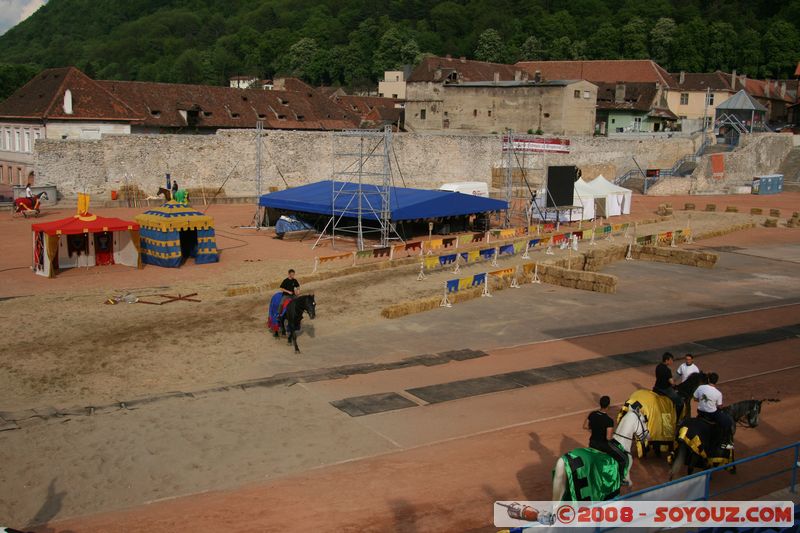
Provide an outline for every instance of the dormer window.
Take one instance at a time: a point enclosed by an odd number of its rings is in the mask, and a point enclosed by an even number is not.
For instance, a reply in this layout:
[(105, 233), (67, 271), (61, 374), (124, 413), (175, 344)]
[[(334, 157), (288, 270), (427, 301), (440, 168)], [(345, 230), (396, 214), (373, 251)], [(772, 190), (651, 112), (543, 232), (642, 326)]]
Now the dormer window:
[(68, 89), (64, 91), (63, 104), (64, 113), (68, 115), (73, 114), (73, 102), (71, 90)]
[(278, 114), (277, 117), (280, 120), (286, 120), (286, 115), (280, 114)]
[(212, 116), (212, 112), (208, 111), (204, 111), (203, 114), (204, 117), (208, 117)]
[(160, 110), (151, 110), (150, 112), (152, 116), (157, 118), (160, 117), (161, 113)]
[(259, 120), (263, 120), (266, 119), (266, 115), (264, 114), (259, 113), (257, 116)]
[(279, 96), (279, 102), (283, 105), (288, 105), (289, 103), (289, 101), (283, 98), (280, 98)]
[(242, 96), (242, 101), (247, 102), (248, 100), (247, 96)]
[(304, 115), (296, 115), (298, 121), (303, 121), (304, 119)]

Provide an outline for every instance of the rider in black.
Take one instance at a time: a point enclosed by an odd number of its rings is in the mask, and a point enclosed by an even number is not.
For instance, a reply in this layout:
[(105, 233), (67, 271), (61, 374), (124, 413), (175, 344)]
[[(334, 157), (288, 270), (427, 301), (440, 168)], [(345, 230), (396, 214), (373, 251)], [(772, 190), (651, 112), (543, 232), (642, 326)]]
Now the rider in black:
[(281, 282), (280, 289), (283, 294), (283, 301), (296, 297), (299, 292), (300, 283), (295, 279), (295, 272), (293, 268), (288, 271), (288, 276)]
[(662, 362), (655, 368), (655, 384), (652, 390), (657, 393), (666, 396), (670, 398), (674, 404), (676, 411), (676, 419), (680, 417), (683, 407), (683, 400), (674, 388), (674, 383), (672, 371), (670, 367), (674, 359), (671, 353), (665, 352), (662, 356)]
[(616, 446), (611, 443), (609, 437), (614, 425), (613, 420), (607, 413), (610, 402), (609, 396), (601, 396), (599, 404), (600, 409), (590, 413), (584, 423), (584, 428), (591, 431), (589, 443), (589, 447), (605, 453), (611, 456), (618, 462), (620, 469), (620, 479), (624, 478), (624, 471), (627, 461), (624, 453)]

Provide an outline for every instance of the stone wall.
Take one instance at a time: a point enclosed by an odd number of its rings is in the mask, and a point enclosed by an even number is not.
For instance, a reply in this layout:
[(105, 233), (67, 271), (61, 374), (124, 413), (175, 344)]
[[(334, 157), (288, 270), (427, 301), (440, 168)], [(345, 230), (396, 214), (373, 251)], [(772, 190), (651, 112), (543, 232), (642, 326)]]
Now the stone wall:
[[(154, 193), (164, 182), (164, 174), (169, 172), (182, 188), (223, 187), (227, 196), (255, 196), (256, 143), (253, 130), (233, 130), (211, 135), (143, 135), (107, 136), (98, 141), (78, 140), (39, 140), (35, 147), (35, 167), (38, 184), (55, 184), (63, 197), (70, 198), (83, 191), (108, 199), (111, 190), (118, 190), (125, 183), (138, 185), (144, 191)], [(443, 183), (457, 181), (484, 181), (492, 186), (492, 169), (505, 167), (500, 135), (441, 134), (437, 133), (403, 133), (394, 135), (393, 144), (400, 172), (393, 170), (394, 184), (436, 189)], [(571, 137), (572, 153), (529, 156), (520, 162), (528, 168), (528, 177), (540, 183), (547, 165), (577, 165), (583, 170), (585, 180), (602, 173), (609, 179), (634, 167), (633, 158), (643, 167), (669, 167), (679, 158), (694, 151), (696, 140), (689, 138), (625, 140), (586, 136)], [(330, 178), (333, 170), (331, 133), (270, 130), (263, 139), (262, 173), (264, 193), (271, 187), (295, 186)], [(337, 169), (352, 163), (352, 159), (339, 162)]]
[(723, 179), (714, 179), (712, 175), (710, 154), (702, 157), (692, 175), (694, 182), (692, 193), (721, 193), (728, 192), (731, 188), (751, 185), (753, 177), (776, 173), (785, 158), (793, 146), (793, 136), (788, 134), (760, 133), (741, 136), (739, 147), (732, 152), (722, 153), (725, 160), (725, 173)]

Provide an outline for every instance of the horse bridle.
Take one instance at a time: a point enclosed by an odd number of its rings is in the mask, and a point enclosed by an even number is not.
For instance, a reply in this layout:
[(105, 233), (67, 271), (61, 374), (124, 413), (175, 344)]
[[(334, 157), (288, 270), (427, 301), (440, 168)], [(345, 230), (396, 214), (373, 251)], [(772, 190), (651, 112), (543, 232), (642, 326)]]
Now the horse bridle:
[[(638, 410), (630, 409), (636, 416), (637, 421), (638, 425), (638, 429), (642, 429), (640, 433), (634, 432), (632, 437), (628, 437), (620, 434), (616, 432), (613, 433), (614, 437), (620, 437), (624, 439), (632, 441), (638, 440), (643, 443), (644, 443), (647, 438), (648, 431), (645, 425), (646, 419), (646, 415), (642, 414)], [(645, 421), (641, 420), (644, 416)]]

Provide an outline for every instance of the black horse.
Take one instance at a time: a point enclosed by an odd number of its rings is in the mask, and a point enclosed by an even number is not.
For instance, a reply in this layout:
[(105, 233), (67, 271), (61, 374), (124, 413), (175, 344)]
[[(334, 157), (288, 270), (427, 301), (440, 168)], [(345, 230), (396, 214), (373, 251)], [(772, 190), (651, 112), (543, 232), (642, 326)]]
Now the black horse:
[(282, 318), (280, 327), (282, 336), (288, 334), (287, 342), (294, 345), (296, 354), (300, 352), (297, 342), (297, 333), (300, 329), (303, 316), (304, 313), (308, 313), (310, 319), (314, 319), (316, 315), (316, 305), (313, 293), (293, 298), (288, 305)]
[[(692, 474), (695, 468), (706, 468), (728, 463), (733, 461), (733, 450), (716, 450), (715, 436), (719, 430), (714, 424), (703, 418), (697, 417), (685, 420), (681, 426), (676, 443), (676, 448), (671, 457), (672, 463), (670, 479), (676, 476), (682, 467), (686, 465), (688, 474)], [(731, 437), (735, 436), (736, 428), (741, 425), (751, 428), (758, 426), (762, 400), (745, 400), (723, 407), (721, 410), (729, 415), (734, 422)], [(699, 454), (687, 444), (687, 440), (696, 443), (696, 439), (700, 440), (705, 457)], [(730, 468), (730, 472), (735, 474), (735, 466)]]

